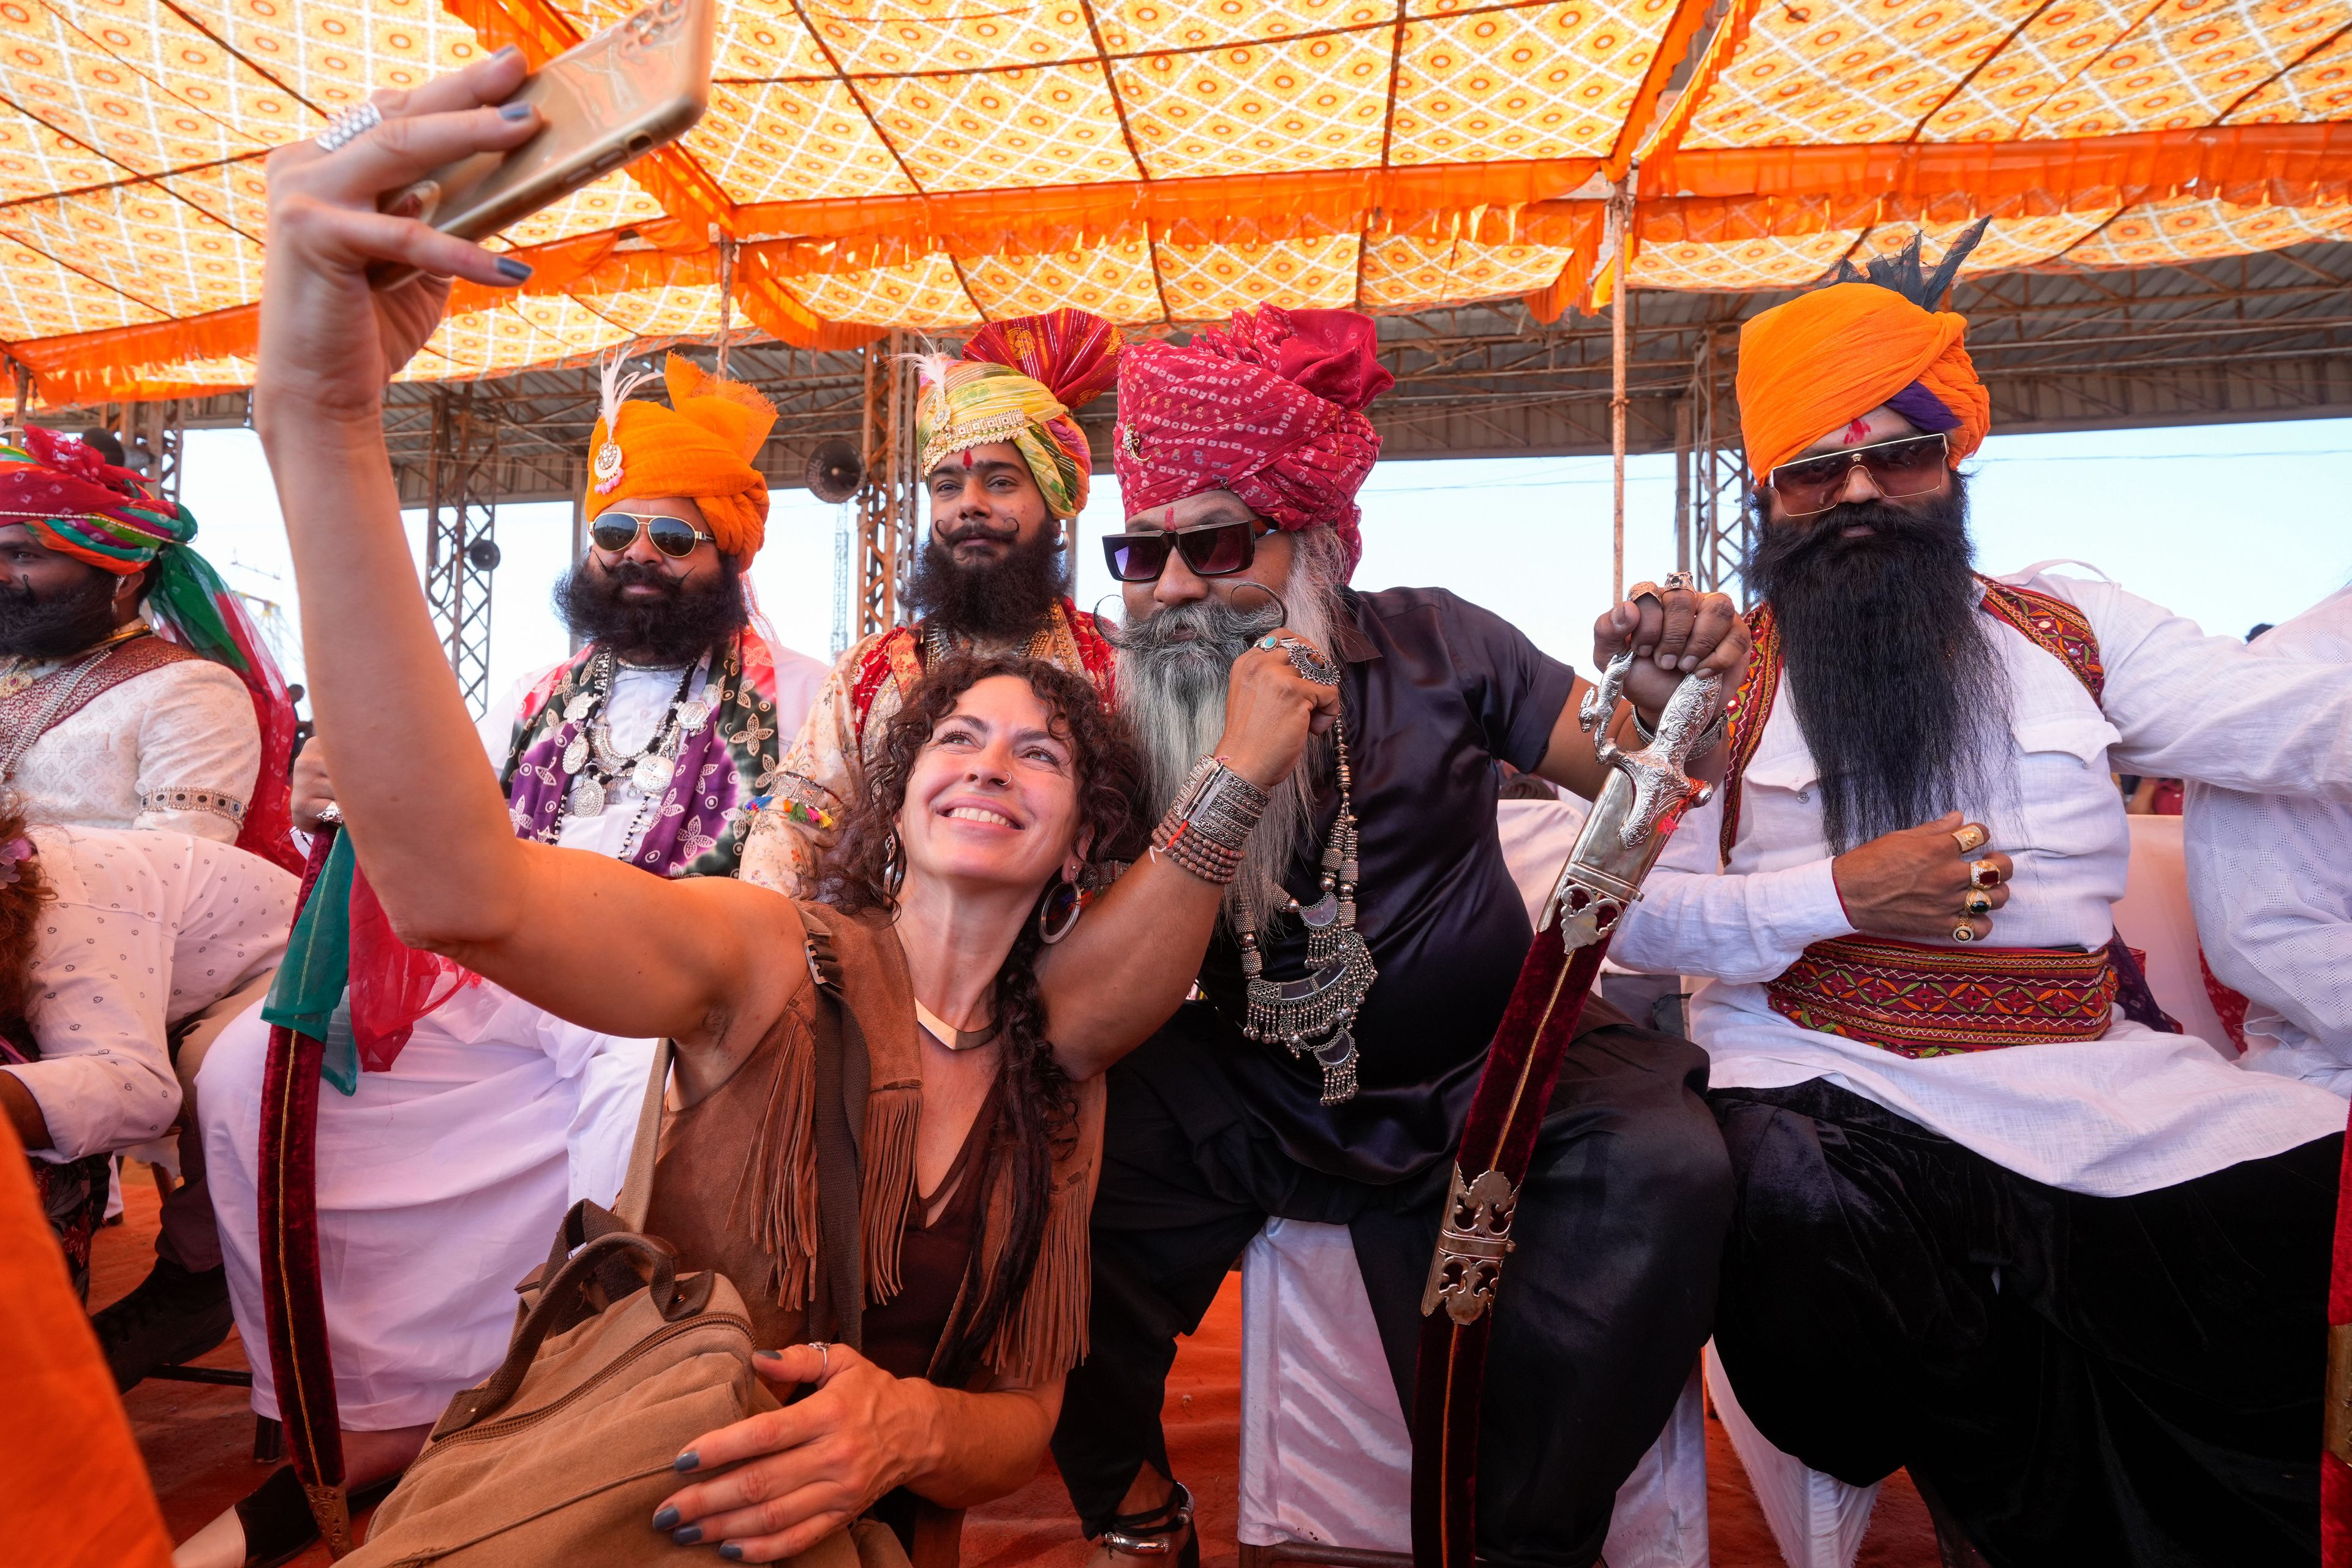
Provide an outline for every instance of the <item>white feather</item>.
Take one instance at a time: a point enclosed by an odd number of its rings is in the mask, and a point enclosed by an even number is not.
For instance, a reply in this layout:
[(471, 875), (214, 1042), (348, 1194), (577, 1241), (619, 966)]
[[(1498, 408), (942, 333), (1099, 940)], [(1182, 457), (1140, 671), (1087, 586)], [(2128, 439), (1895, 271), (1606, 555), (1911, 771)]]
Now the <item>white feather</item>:
[(656, 378), (656, 373), (649, 370), (622, 374), (627, 355), (616, 350), (601, 367), (601, 391), (600, 416), (608, 434), (615, 429), (619, 407), (638, 386)]

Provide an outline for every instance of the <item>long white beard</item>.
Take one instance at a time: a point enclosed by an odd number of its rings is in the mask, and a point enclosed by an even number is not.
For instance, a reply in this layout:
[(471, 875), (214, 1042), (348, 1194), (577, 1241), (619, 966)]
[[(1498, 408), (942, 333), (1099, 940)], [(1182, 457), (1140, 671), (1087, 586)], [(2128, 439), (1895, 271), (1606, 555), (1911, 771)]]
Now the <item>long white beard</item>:
[[(1317, 529), (1295, 534), (1293, 567), (1283, 591), (1289, 618), (1275, 605), (1244, 594), (1242, 609), (1215, 597), (1160, 609), (1120, 635), (1117, 684), (1121, 707), (1145, 754), (1154, 815), (1163, 813), (1202, 757), (1212, 754), (1223, 734), (1232, 664), (1253, 641), (1282, 625), (1332, 656), (1331, 637), (1344, 560), (1329, 530)], [(1224, 896), (1225, 921), (1262, 927), (1287, 905), (1283, 876), (1314, 843), (1313, 783), (1328, 768), (1331, 750), (1328, 736), (1311, 738), (1298, 768), (1272, 790), (1266, 813), (1246, 840), (1238, 876)]]

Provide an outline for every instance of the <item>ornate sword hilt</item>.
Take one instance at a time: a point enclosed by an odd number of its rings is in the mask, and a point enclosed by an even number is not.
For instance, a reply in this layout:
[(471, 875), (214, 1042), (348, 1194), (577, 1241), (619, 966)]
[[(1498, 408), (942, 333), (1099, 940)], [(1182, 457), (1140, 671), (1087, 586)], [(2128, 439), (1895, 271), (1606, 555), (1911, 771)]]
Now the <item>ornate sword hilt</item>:
[(1626, 907), (1640, 897), (1640, 885), (1663, 846), (1664, 832), (1682, 813), (1712, 798), (1713, 787), (1687, 776), (1689, 759), (1705, 753), (1719, 741), (1726, 721), (1715, 703), (1720, 678), (1706, 671), (1685, 676), (1663, 710), (1654, 737), (1640, 749), (1628, 752), (1610, 738), (1607, 721), (1615, 710), (1635, 656), (1627, 651), (1612, 659), (1580, 709), (1580, 725), (1594, 736), (1596, 755), (1612, 773), (1539, 918), (1538, 930), (1548, 930), (1555, 917), (1566, 916), (1563, 938), (1572, 950), (1610, 932)]

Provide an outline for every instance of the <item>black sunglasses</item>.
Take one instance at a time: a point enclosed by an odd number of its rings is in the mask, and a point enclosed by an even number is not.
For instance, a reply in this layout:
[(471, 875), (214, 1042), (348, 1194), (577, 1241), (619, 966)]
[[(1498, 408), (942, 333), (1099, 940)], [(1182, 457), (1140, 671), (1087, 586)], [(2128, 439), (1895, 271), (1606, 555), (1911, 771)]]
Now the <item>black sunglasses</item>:
[(1780, 499), (1784, 514), (1791, 518), (1812, 515), (1832, 509), (1855, 465), (1865, 468), (1884, 499), (1904, 499), (1937, 489), (1948, 454), (1945, 433), (1904, 437), (1779, 465), (1768, 475), (1767, 483)]
[(1193, 574), (1203, 578), (1232, 575), (1246, 570), (1254, 561), (1256, 537), (1272, 531), (1272, 525), (1255, 517), (1244, 520), (1210, 524), (1186, 530), (1121, 532), (1106, 535), (1102, 542), (1110, 575), (1121, 583), (1154, 583), (1164, 571), (1172, 546)]
[(640, 514), (612, 509), (599, 514), (589, 528), (589, 539), (599, 550), (616, 554), (630, 549), (642, 532), (662, 554), (672, 559), (682, 559), (691, 554), (698, 542), (712, 541), (713, 534), (697, 529), (688, 520), (664, 515)]

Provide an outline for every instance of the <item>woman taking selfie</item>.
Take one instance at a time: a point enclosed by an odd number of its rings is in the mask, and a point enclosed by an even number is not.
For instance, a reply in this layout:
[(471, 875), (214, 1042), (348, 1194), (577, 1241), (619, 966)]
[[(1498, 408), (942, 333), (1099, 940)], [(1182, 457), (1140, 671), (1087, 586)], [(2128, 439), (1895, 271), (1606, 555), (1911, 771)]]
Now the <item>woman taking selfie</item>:
[[(377, 95), (384, 122), (331, 147), (306, 142), (272, 154), (270, 235), (255, 410), (294, 547), (310, 686), (320, 725), (335, 733), (338, 799), (369, 878), (401, 933), (561, 1016), (604, 1034), (674, 1038), (677, 1059), (647, 1230), (677, 1246), (685, 1269), (718, 1268), (750, 1301), (761, 1373), (779, 1393), (816, 1385), (790, 1409), (713, 1432), (679, 1457), (680, 1483), (647, 1523), (739, 1561), (771, 1562), (805, 1549), (898, 1489), (953, 1510), (1008, 1493), (1037, 1473), (1068, 1366), (1083, 1353), (1088, 1285), (1085, 1227), (1102, 1125), (1099, 1070), (1175, 1010), (1199, 954), (1154, 951), (1039, 983), (1031, 962), (1077, 915), (1072, 883), (1118, 846), (1139, 779), (1128, 745), (1087, 684), (1042, 665), (1014, 662), (943, 666), (913, 689), (828, 872), (824, 904), (803, 906), (730, 879), (666, 880), (604, 858), (518, 839), (418, 591), (382, 435), (381, 388), (437, 326), (452, 276), (495, 287), (520, 283), (527, 268), (377, 208), (378, 197), (459, 156), (515, 147), (538, 127), (535, 110), (496, 108), (524, 75), (511, 49), (411, 93)], [(809, 928), (828, 937), (849, 1012), (866, 1033), (872, 1081), (862, 1156), (866, 1353), (800, 1343), (815, 1252)], [(1202, 927), (1220, 889), (1150, 860), (1128, 878)], [(1235, 763), (1276, 779), (1296, 764), (1307, 726), (1303, 702), (1295, 724)], [(366, 269), (388, 261), (424, 276), (372, 290)]]

